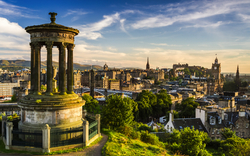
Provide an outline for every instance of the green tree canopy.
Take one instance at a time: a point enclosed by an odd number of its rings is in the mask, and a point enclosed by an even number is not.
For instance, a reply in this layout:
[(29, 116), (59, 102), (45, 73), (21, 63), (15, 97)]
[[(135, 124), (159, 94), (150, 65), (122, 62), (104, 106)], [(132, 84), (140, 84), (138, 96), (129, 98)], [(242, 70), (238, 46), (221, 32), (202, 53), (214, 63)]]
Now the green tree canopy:
[(193, 156), (196, 156), (205, 155), (208, 153), (205, 148), (206, 146), (206, 142), (209, 140), (206, 132), (196, 130), (188, 128), (184, 128), (184, 130), (178, 131), (179, 130), (174, 130), (172, 134), (171, 134), (169, 138), (169, 142), (173, 145), (171, 145), (171, 150), (174, 152), (178, 152), (178, 150), (182, 154)]
[(187, 98), (187, 99), (182, 101), (181, 104), (177, 104), (176, 106), (176, 110), (179, 111), (179, 117), (182, 118), (188, 118), (195, 117), (195, 110), (197, 107), (198, 105), (199, 107), (199, 103), (195, 102), (195, 99), (193, 98)]
[(136, 112), (138, 108), (137, 105), (138, 104), (131, 99), (126, 97), (122, 98), (121, 96), (117, 95), (112, 95), (108, 97), (107, 101), (107, 105), (103, 107), (102, 114), (102, 125), (105, 127), (113, 129), (120, 128), (118, 127), (128, 125), (132, 124), (132, 123), (134, 119), (134, 112)]
[(189, 69), (190, 68), (185, 68), (184, 70), (184, 74), (187, 75), (191, 75), (191, 73)]
[(93, 97), (87, 94), (84, 94), (82, 97), (83, 100), (85, 100), (85, 105), (82, 107), (87, 110), (87, 112), (93, 113), (96, 114), (100, 114), (101, 112), (100, 106), (98, 101), (92, 98)]
[(143, 90), (138, 96), (137, 98), (139, 113), (139, 119), (142, 121), (147, 121), (148, 117), (152, 115), (153, 111), (153, 107), (157, 104), (157, 96), (151, 92), (147, 90)]
[(171, 107), (172, 103), (171, 98), (169, 94), (167, 94), (167, 91), (163, 89), (161, 90), (156, 94), (157, 100), (157, 101), (156, 105), (153, 105), (153, 116), (155, 117), (159, 117), (166, 114), (166, 113)]

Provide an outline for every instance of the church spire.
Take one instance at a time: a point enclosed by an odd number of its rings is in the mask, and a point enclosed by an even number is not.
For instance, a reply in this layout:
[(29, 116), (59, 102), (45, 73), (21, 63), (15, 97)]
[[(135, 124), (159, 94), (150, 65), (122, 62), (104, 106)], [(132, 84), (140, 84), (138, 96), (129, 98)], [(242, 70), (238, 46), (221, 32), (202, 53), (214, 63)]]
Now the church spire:
[(237, 88), (238, 91), (241, 83), (239, 76), (239, 65), (237, 65), (236, 77), (235, 81)]
[(149, 70), (150, 68), (149, 61), (149, 57), (147, 57), (147, 59), (146, 70)]

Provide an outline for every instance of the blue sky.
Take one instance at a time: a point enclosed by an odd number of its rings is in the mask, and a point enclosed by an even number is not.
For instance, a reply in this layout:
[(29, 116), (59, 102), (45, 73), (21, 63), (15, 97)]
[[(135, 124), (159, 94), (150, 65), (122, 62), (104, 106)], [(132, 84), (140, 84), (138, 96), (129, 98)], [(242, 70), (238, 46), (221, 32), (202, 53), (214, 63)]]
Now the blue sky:
[[(210, 69), (216, 53), (220, 63), (222, 63), (222, 72), (235, 72), (238, 64), (242, 73), (250, 73), (250, 0), (208, 0), (186, 1), (152, 0), (98, 0), (85, 1), (81, 0), (68, 1), (64, 0), (39, 1), (29, 0), (0, 0), (0, 59), (30, 59), (29, 36), (23, 29), (28, 26), (42, 24), (50, 22), (48, 12), (58, 12), (56, 23), (76, 28), (80, 30), (79, 35), (75, 38), (74, 62), (85, 64), (93, 64), (102, 65), (106, 62), (110, 67), (136, 67), (145, 68), (146, 64), (146, 58), (149, 57), (151, 68), (170, 68), (175, 63), (187, 63), (190, 65), (199, 65)], [(53, 47), (53, 60), (58, 61), (58, 50)], [(43, 46), (42, 51), (42, 59), (45, 60), (46, 56), (45, 48)]]

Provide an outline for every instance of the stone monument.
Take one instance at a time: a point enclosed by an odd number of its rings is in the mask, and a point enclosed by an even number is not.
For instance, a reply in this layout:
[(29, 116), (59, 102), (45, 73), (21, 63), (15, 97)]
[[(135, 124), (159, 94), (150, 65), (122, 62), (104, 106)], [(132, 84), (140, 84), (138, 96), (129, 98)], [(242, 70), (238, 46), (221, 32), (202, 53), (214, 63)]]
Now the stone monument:
[[(41, 130), (44, 125), (48, 124), (52, 131), (63, 129), (67, 129), (82, 126), (82, 107), (85, 102), (77, 95), (73, 91), (73, 58), (74, 38), (79, 32), (79, 30), (61, 25), (55, 23), (57, 13), (50, 12), (52, 23), (25, 27), (25, 29), (30, 35), (31, 43), (30, 41), (31, 53), (31, 92), (17, 103), (21, 110), (21, 120), (19, 123), (19, 129), (24, 130)], [(41, 51), (41, 46), (45, 46), (47, 50), (47, 89), (45, 93), (40, 92)], [(54, 89), (52, 84), (53, 80), (52, 53), (53, 46), (59, 48), (59, 88), (58, 92)], [(67, 78), (66, 75), (66, 50), (67, 52)], [(66, 77), (67, 79), (67, 86), (66, 83)]]

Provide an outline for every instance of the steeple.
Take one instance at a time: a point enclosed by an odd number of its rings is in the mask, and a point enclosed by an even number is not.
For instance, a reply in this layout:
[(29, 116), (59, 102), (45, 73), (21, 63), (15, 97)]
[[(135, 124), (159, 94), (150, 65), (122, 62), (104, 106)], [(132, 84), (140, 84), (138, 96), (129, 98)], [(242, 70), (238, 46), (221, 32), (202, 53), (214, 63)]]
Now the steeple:
[(147, 59), (146, 70), (149, 70), (150, 68), (149, 61), (149, 57), (147, 57)]
[(239, 76), (239, 65), (237, 65), (236, 77), (235, 81), (237, 88), (237, 90), (239, 90), (240, 84), (241, 84)]

